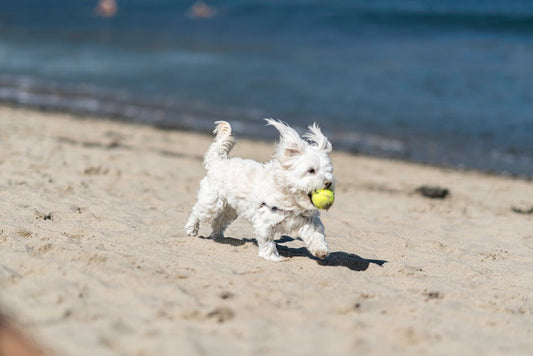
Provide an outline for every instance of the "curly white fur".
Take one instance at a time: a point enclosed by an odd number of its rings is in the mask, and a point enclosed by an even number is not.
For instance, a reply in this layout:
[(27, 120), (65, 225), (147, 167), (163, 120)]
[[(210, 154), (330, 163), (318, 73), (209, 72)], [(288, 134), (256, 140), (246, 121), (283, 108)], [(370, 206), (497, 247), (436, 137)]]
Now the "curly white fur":
[(227, 158), (235, 142), (232, 135), (230, 124), (224, 121), (216, 122), (215, 139), (204, 156), (204, 165), (208, 174), (201, 180), (197, 201), (185, 227), (188, 236), (197, 236), (201, 222), (210, 222), (212, 231), (211, 238), (222, 238), (225, 230), (229, 224), (240, 215), (252, 223), (259, 248), (259, 256), (276, 262), (282, 259), (277, 250), (274, 239), (282, 233), (296, 233), (305, 243), (308, 250), (315, 256), (324, 259), (329, 253), (324, 232), (324, 227), (320, 219), (320, 213), (310, 200), (310, 194), (317, 189), (328, 188), (334, 190), (335, 184), (332, 165), (329, 156), (332, 146), (316, 124), (309, 126), (309, 132), (301, 138), (296, 131), (281, 121), (267, 119), (267, 124), (273, 126), (280, 132), (280, 141), (276, 147), (276, 153), (271, 161), (264, 163), (238, 158)]

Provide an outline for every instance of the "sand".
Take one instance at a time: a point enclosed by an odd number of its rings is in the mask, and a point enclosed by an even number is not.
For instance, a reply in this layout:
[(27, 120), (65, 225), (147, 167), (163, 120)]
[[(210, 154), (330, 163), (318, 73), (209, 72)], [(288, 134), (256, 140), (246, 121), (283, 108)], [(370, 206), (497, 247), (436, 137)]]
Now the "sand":
[[(0, 302), (5, 313), (15, 317), (22, 327), (55, 355), (349, 355), (364, 354), (385, 355), (527, 355), (533, 350), (533, 215), (514, 213), (512, 207), (528, 210), (533, 204), (533, 182), (333, 152), (332, 158), (338, 180), (335, 205), (323, 217), (332, 254), (324, 263), (310, 257), (296, 236), (282, 238), (277, 244), (286, 261), (278, 263), (258, 259), (250, 225), (238, 219), (229, 229), (225, 241), (186, 237), (183, 228), (203, 173), (201, 158), (212, 138), (207, 135), (154, 129), (149, 127), (0, 106)], [(238, 139), (234, 155), (262, 160), (270, 159), (273, 144)], [(424, 183), (448, 188), (452, 194), (444, 200), (426, 199), (413, 191)]]

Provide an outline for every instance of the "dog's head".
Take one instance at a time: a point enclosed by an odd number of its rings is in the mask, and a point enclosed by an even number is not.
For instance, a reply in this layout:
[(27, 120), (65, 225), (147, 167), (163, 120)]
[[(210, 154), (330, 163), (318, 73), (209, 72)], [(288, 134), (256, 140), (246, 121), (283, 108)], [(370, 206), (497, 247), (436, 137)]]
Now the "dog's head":
[(318, 189), (335, 189), (335, 178), (333, 174), (333, 169), (329, 155), (332, 150), (332, 145), (324, 135), (316, 123), (309, 127), (309, 131), (301, 137), (294, 129), (282, 122), (271, 119), (267, 119), (267, 124), (273, 126), (280, 132), (280, 140), (276, 148), (275, 160), (279, 163), (279, 169), (276, 176), (277, 181), (296, 198), (298, 205), (308, 210), (317, 209), (311, 202), (311, 194)]

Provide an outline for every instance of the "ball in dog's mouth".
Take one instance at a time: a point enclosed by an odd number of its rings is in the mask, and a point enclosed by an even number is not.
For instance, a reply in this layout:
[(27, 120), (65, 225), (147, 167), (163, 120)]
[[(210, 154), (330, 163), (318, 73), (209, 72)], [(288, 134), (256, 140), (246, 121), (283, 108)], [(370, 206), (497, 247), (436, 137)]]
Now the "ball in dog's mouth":
[(318, 189), (308, 195), (313, 206), (319, 209), (323, 209), (328, 210), (333, 204), (335, 199), (335, 195), (333, 191), (329, 189)]

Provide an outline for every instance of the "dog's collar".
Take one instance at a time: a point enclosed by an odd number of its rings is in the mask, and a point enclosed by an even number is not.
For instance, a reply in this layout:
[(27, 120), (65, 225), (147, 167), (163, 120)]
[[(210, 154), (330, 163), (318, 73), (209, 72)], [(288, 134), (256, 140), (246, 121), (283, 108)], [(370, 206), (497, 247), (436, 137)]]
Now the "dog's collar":
[[(262, 202), (260, 205), (260, 208), (265, 207), (269, 209), (274, 213), (279, 213), (290, 214), (293, 212), (292, 211), (284, 209), (281, 209), (276, 206), (269, 206), (266, 202)], [(300, 215), (305, 218), (309, 218), (313, 216), (316, 212), (315, 212), (311, 210), (309, 211), (305, 211), (302, 213), (298, 215)]]
[(273, 212), (288, 212), (287, 210), (281, 209), (275, 206), (272, 206), (272, 207), (268, 205), (264, 202), (263, 201), (260, 205), (260, 209), (262, 207), (266, 207), (272, 211)]

